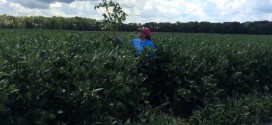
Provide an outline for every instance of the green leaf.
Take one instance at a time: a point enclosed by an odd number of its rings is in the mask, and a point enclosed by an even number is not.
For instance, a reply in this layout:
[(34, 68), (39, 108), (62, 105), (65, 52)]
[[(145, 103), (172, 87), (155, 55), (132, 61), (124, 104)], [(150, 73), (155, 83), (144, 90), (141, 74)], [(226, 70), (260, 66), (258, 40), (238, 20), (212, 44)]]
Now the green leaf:
[(49, 114), (49, 119), (55, 119), (56, 117), (56, 115), (52, 113)]
[(3, 72), (0, 72), (0, 78), (1, 78), (6, 75), (9, 75)]
[(29, 90), (26, 94), (26, 97), (31, 98), (32, 96), (32, 94)]
[(5, 107), (6, 106), (2, 103), (0, 103), (0, 113)]
[(93, 90), (93, 92), (98, 92), (104, 90), (104, 88), (100, 88)]

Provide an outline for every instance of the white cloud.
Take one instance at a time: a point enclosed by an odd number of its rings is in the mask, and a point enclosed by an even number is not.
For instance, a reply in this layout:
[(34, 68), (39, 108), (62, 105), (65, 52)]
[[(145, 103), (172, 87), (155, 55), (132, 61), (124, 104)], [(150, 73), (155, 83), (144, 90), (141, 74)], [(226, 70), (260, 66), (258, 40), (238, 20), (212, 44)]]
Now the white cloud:
[(62, 6), (63, 5), (59, 2), (57, 2), (50, 4), (49, 7), (52, 8), (61, 8)]
[(7, 0), (0, 0), (0, 4), (8, 3), (7, 2)]
[(94, 5), (92, 4), (90, 3), (92, 2), (86, 1), (75, 1), (77, 2), (72, 2), (70, 5), (71, 8), (81, 11), (87, 11), (92, 9), (93, 10), (94, 9)]
[[(129, 15), (127, 18), (127, 22), (135, 22), (139, 23), (150, 22), (174, 22), (179, 21), (183, 22), (194, 21), (208, 21), (213, 22), (236, 21), (249, 21), (264, 20), (268, 20), (272, 21), (272, 0), (219, 0), (174, 0), (113, 0), (118, 2), (123, 8), (125, 12)], [(91, 18), (102, 19), (101, 12), (96, 11), (93, 7), (97, 4), (98, 0), (34, 0), (22, 1), (18, 2), (18, 0), (0, 0), (0, 14), (6, 14), (20, 16), (18, 15), (27, 16), (33, 15), (34, 16), (40, 15), (45, 16), (63, 16), (67, 17), (78, 16)]]
[(60, 16), (68, 17), (70, 16), (66, 14), (62, 11), (58, 9), (50, 9), (49, 13), (51, 14), (49, 15)]
[(43, 15), (41, 10), (37, 9), (32, 9), (26, 8), (21, 5), (17, 3), (8, 3), (8, 5), (6, 5), (5, 9), (9, 10), (7, 11), (8, 12), (3, 14), (5, 14), (19, 16), (23, 15), (28, 16), (36, 16)]
[(153, 7), (152, 0), (151, 2), (150, 0), (146, 2), (143, 9), (146, 10), (151, 10)]

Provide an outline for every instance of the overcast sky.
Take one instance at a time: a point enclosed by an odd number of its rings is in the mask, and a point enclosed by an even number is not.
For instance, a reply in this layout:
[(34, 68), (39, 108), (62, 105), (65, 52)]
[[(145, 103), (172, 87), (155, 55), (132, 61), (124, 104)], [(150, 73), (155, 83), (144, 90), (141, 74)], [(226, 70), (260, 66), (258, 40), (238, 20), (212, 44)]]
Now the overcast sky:
[[(113, 0), (119, 2), (125, 11), (129, 15), (126, 22), (135, 22), (139, 23), (152, 22), (174, 22), (181, 21), (179, 22), (198, 21), (221, 22), (232, 21), (238, 21), (243, 22), (248, 21), (267, 20), (272, 21), (272, 0)], [(72, 17), (76, 16), (92, 18), (98, 19), (102, 19), (100, 12), (94, 10), (94, 5), (97, 5), (97, 0), (0, 0), (0, 14), (5, 14), (17, 16), (57, 16)]]

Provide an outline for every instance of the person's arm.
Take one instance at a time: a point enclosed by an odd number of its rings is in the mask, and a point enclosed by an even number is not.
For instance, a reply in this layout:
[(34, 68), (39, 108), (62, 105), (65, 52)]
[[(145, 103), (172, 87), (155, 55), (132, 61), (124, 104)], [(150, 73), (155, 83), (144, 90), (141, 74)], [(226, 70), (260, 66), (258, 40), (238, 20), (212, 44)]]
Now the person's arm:
[(149, 45), (149, 46), (151, 49), (155, 49), (155, 47), (153, 43), (151, 41)]
[(134, 39), (130, 41), (131, 45), (136, 46), (134, 45), (136, 40), (136, 39)]

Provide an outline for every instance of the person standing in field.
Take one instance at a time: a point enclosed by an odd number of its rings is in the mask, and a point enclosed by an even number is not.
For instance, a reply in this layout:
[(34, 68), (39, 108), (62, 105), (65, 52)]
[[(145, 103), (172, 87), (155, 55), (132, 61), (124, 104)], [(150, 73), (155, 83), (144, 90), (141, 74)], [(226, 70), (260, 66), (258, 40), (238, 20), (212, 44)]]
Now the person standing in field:
[[(146, 49), (146, 47), (151, 49), (154, 50), (155, 48), (155, 47), (152, 41), (151, 37), (151, 33), (150, 29), (146, 27), (141, 27), (143, 28), (139, 28), (138, 31), (138, 38), (133, 39), (131, 42), (131, 43), (134, 47), (136, 50), (136, 52), (135, 57), (137, 58), (141, 52), (142, 52), (145, 47)], [(146, 56), (153, 56), (156, 54), (152, 53), (150, 53)]]

